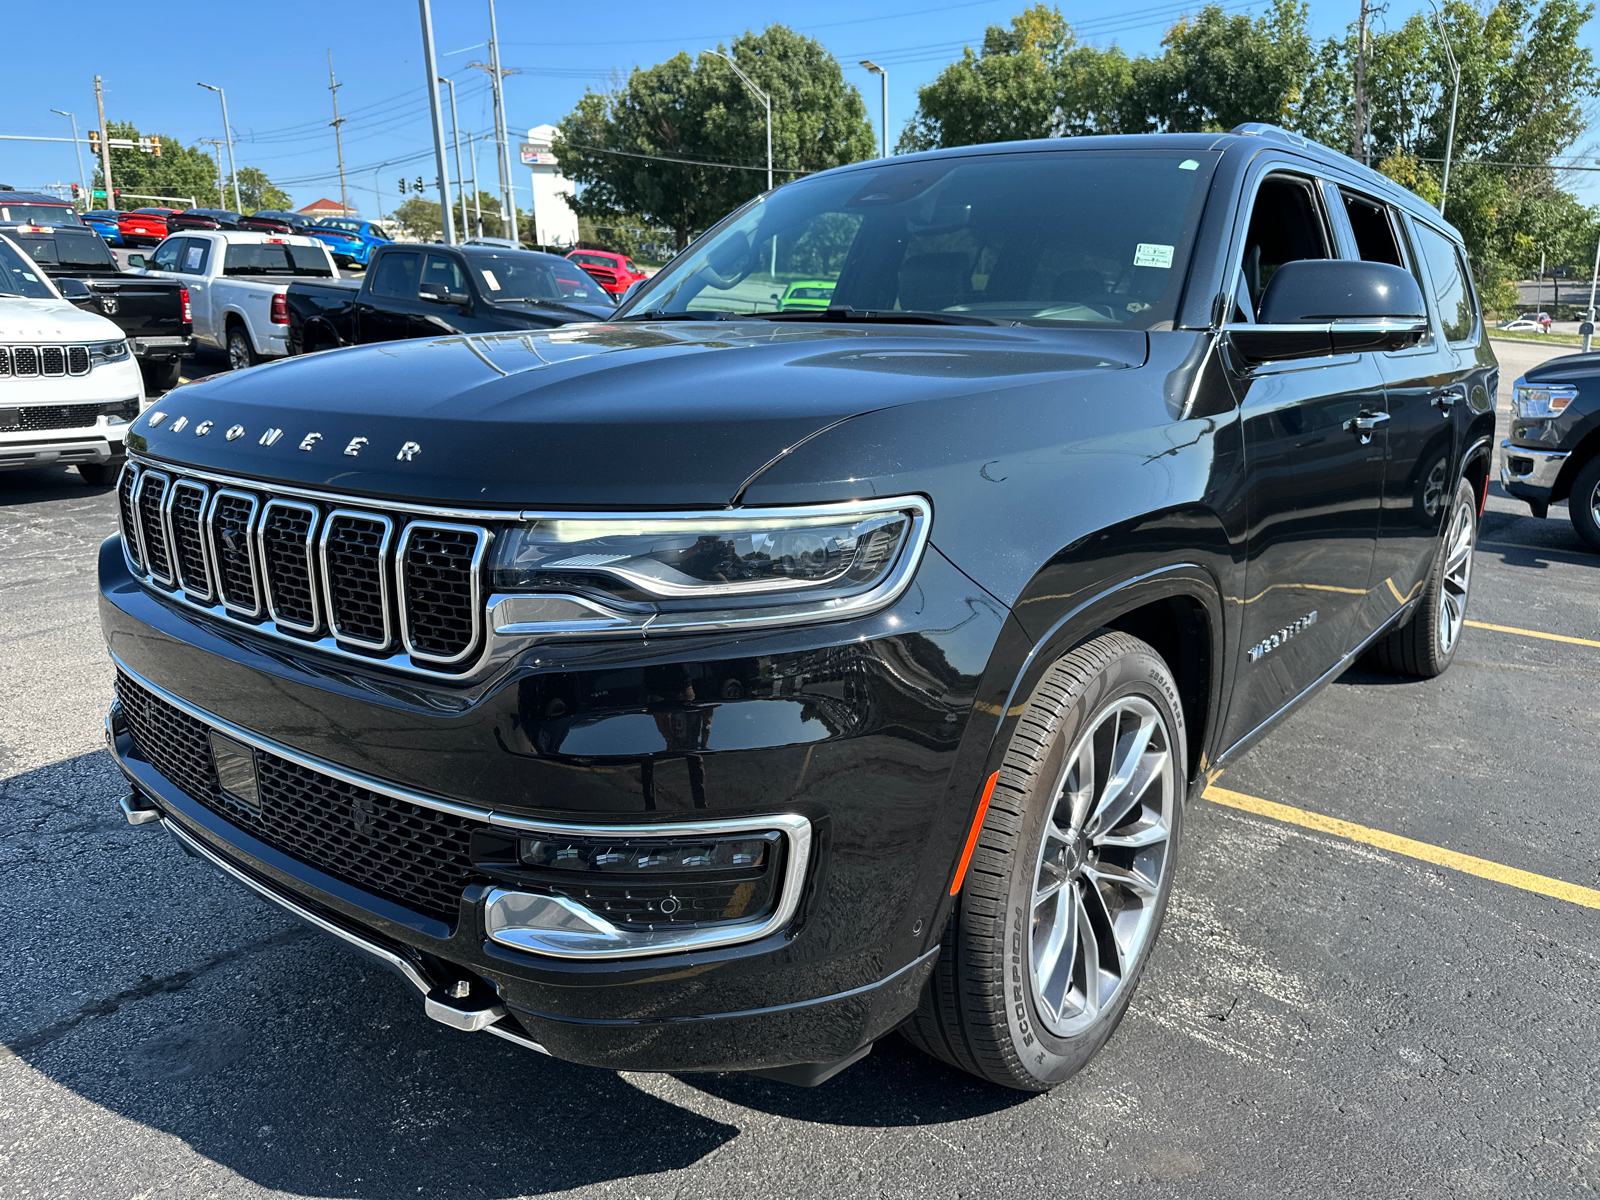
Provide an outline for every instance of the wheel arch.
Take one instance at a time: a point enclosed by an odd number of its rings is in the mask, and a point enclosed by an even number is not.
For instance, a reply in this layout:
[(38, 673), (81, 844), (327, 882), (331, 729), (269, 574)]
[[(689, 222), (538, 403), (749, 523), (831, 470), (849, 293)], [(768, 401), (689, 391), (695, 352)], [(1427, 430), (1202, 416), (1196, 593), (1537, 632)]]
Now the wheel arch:
[(224, 334), (223, 348), (226, 349), (228, 338), (234, 328), (238, 327), (242, 328), (253, 349), (259, 353), (259, 349), (256, 345), (253, 334), (248, 321), (243, 313), (235, 308), (230, 307), (225, 310), (223, 330)]
[(1491, 436), (1483, 436), (1471, 444), (1463, 455), (1460, 478), (1470, 482), (1478, 499), (1478, 514), (1481, 519), (1486, 503), (1488, 486), (1492, 472), (1493, 440)]
[(1562, 467), (1552, 488), (1549, 500), (1554, 503), (1569, 499), (1574, 479), (1586, 464), (1600, 453), (1600, 420), (1597, 420), (1572, 449)]

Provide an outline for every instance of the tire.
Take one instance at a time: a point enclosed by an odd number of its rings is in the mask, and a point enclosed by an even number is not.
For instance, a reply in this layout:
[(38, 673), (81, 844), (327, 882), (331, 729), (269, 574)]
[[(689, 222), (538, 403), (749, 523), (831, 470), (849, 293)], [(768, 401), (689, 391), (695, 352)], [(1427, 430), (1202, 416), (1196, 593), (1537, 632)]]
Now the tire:
[(174, 388), (180, 380), (182, 363), (180, 359), (140, 363), (147, 396), (156, 397)]
[(242, 370), (255, 365), (261, 361), (254, 348), (247, 330), (244, 325), (236, 323), (227, 329), (227, 354), (231, 370)]
[(1600, 455), (1597, 455), (1581, 468), (1574, 480), (1568, 500), (1570, 519), (1575, 530), (1591, 549), (1600, 552)]
[(97, 464), (83, 463), (77, 464), (77, 470), (87, 485), (97, 487), (109, 486), (115, 483), (126, 461), (126, 458), (114, 458), (105, 463)]
[(1448, 668), (1458, 648), (1470, 595), (1472, 560), (1479, 529), (1477, 497), (1471, 483), (1462, 479), (1458, 484), (1444, 523), (1444, 534), (1416, 610), (1408, 622), (1379, 640), (1371, 652), (1378, 667), (1393, 673), (1420, 679), (1435, 678)]
[[(1176, 684), (1167, 665), (1149, 645), (1124, 633), (1104, 631), (1054, 663), (1036, 688), (1012, 737), (935, 969), (903, 1033), (916, 1047), (999, 1086), (1045, 1092), (1078, 1072), (1108, 1040), (1126, 1011), (1161, 929), (1175, 869), (1187, 769), (1185, 722)], [(1084, 969), (1091, 942), (1098, 947), (1093, 985)], [(1133, 771), (1130, 783), (1116, 789), (1113, 766)]]

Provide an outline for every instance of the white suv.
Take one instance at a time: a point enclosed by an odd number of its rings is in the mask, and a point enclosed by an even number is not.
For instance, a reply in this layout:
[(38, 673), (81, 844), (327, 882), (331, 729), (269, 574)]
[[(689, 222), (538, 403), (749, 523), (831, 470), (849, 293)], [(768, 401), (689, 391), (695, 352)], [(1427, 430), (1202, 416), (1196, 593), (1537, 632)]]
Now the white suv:
[(125, 436), (129, 425), (146, 405), (141, 373), (121, 329), (103, 316), (81, 310), (66, 300), (36, 264), (9, 239), (0, 234), (0, 470), (42, 466), (58, 463), (75, 465), (87, 483), (101, 486), (113, 483), (125, 457)]

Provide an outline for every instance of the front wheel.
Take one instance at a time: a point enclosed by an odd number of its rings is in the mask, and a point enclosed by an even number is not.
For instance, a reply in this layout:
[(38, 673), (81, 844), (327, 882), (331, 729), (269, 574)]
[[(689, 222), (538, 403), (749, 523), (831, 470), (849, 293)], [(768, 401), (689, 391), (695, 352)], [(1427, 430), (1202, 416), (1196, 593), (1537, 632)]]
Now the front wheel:
[(911, 1042), (931, 1054), (999, 1085), (1029, 1091), (1045, 1091), (1078, 1072), (1108, 1040), (1126, 1011), (1159, 934), (1172, 885), (1186, 776), (1186, 734), (1177, 687), (1165, 662), (1146, 642), (1109, 630), (1073, 650), (1051, 667), (1034, 692), (1008, 747), (960, 897), (944, 937), (942, 951), (916, 1012), (902, 1029)]
[(1580, 469), (1574, 480), (1568, 501), (1570, 519), (1575, 530), (1591, 549), (1600, 552), (1600, 455), (1597, 455)]
[(157, 397), (177, 386), (180, 380), (182, 363), (180, 359), (145, 362), (140, 363), (147, 397)]
[(115, 483), (126, 461), (126, 458), (115, 458), (105, 463), (77, 463), (77, 470), (87, 485), (98, 487), (110, 486)]
[(1417, 678), (1433, 678), (1443, 673), (1453, 660), (1464, 626), (1470, 591), (1473, 558), (1479, 529), (1476, 492), (1467, 480), (1459, 481), (1445, 525), (1445, 532), (1426, 585), (1411, 620), (1378, 641), (1371, 651), (1378, 665), (1388, 671)]
[(231, 370), (243, 370), (257, 364), (260, 360), (251, 342), (248, 332), (243, 325), (236, 324), (229, 329), (227, 337), (227, 352)]

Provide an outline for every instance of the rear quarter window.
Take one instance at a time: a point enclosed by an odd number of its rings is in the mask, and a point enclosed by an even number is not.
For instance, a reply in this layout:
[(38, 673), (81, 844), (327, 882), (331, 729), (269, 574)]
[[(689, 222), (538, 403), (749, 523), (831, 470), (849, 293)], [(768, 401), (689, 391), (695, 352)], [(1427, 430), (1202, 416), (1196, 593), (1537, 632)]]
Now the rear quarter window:
[(1426, 224), (1415, 222), (1417, 249), (1426, 266), (1438, 308), (1442, 330), (1448, 342), (1461, 342), (1471, 340), (1477, 325), (1476, 304), (1459, 247), (1441, 233)]

